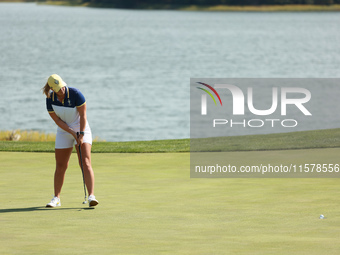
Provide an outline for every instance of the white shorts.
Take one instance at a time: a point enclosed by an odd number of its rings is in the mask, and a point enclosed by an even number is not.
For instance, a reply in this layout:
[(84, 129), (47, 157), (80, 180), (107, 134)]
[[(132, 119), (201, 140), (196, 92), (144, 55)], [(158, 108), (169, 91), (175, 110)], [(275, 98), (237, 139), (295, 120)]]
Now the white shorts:
[[(72, 148), (76, 143), (76, 141), (72, 135), (65, 131), (59, 128), (58, 128), (56, 136), (55, 145), (55, 149), (59, 149)], [(92, 135), (90, 127), (87, 125), (84, 132), (83, 143), (88, 143), (92, 145)]]

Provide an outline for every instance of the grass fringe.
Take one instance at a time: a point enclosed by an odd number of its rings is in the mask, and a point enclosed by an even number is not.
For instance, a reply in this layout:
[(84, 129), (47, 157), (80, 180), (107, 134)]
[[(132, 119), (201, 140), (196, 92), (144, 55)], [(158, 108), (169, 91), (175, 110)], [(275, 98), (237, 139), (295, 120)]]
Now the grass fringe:
[[(336, 129), (317, 130), (275, 134), (221, 137), (198, 139), (181, 139), (165, 140), (143, 141), (119, 142), (104, 142), (98, 141), (93, 143), (92, 150), (93, 153), (157, 153), (180, 152), (190, 152), (191, 146), (191, 152), (215, 152), (238, 151), (252, 151), (275, 150), (312, 149), (321, 148), (335, 148), (340, 147), (340, 128)], [(38, 131), (31, 131), (34, 135), (27, 135), (31, 140), (27, 141), (20, 141), (6, 140), (0, 141), (0, 151), (35, 152), (54, 152), (54, 141), (41, 142), (48, 139), (43, 137), (52, 137), (45, 134), (39, 135)], [(19, 134), (32, 134), (28, 131), (24, 131)]]

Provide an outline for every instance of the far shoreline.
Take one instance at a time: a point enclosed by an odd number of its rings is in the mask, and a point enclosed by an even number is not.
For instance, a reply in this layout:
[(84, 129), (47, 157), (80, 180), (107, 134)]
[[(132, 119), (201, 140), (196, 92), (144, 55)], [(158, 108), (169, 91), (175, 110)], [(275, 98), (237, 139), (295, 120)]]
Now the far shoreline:
[[(185, 11), (190, 11), (213, 12), (340, 12), (340, 4), (328, 5), (271, 5), (249, 6), (239, 6), (219, 5), (209, 6), (187, 5), (162, 5), (157, 4), (153, 5), (146, 5), (136, 6), (138, 7), (129, 10), (162, 10)], [(111, 5), (92, 4), (88, 3), (82, 3), (76, 0), (74, 1), (45, 1), (23, 0), (15, 0), (11, 1), (7, 0), (0, 0), (0, 3), (16, 3), (20, 2), (25, 3), (25, 2), (30, 3), (34, 2), (40, 5), (74, 6), (80, 7), (103, 8), (111, 8), (122, 9)]]

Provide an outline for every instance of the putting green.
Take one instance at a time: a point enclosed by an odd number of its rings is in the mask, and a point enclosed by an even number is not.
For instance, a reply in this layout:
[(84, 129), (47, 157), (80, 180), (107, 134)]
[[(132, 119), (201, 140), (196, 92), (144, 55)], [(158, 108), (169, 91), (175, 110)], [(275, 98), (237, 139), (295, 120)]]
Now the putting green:
[[(92, 154), (96, 181), (96, 196), (100, 203), (96, 209), (90, 209), (82, 203), (84, 197), (81, 173), (76, 161), (76, 154), (72, 155), (61, 198), (62, 208), (53, 209), (43, 208), (53, 196), (54, 153), (34, 153), (0, 152), (0, 225), (0, 254), (208, 254), (338, 254), (340, 250), (339, 234), (340, 218), (340, 179), (189, 179), (189, 153), (141, 154)], [(285, 151), (283, 161), (291, 157), (308, 162), (313, 155), (337, 158), (340, 153), (340, 149), (326, 149), (302, 150)], [(229, 152), (235, 161), (244, 162), (248, 157), (254, 159), (254, 152)], [(256, 152), (256, 157), (266, 157), (272, 152)], [(321, 213), (327, 218), (322, 220), (318, 218)]]

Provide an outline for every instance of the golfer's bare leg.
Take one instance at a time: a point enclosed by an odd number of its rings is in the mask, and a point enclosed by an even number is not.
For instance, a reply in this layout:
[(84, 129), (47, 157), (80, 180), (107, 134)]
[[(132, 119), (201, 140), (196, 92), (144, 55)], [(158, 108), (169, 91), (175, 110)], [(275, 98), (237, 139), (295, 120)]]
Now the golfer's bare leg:
[[(84, 174), (85, 182), (88, 192), (88, 195), (94, 195), (94, 175), (91, 163), (91, 144), (85, 143), (83, 143), (81, 147), (81, 150), (83, 165)], [(78, 156), (79, 163), (80, 165), (79, 149), (77, 145), (76, 144), (76, 148)]]
[(54, 189), (55, 195), (56, 197), (60, 197), (61, 190), (64, 182), (65, 173), (67, 169), (70, 156), (72, 152), (72, 148), (67, 148), (65, 149), (55, 149), (56, 168), (54, 178)]

